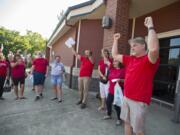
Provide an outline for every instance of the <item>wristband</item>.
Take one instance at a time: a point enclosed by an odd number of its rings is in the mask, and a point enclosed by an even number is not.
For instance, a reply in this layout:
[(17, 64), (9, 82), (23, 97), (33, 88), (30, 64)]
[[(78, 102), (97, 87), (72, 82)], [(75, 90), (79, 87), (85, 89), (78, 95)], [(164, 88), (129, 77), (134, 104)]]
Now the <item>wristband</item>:
[(154, 27), (150, 27), (149, 26), (148, 31), (153, 30), (154, 30)]

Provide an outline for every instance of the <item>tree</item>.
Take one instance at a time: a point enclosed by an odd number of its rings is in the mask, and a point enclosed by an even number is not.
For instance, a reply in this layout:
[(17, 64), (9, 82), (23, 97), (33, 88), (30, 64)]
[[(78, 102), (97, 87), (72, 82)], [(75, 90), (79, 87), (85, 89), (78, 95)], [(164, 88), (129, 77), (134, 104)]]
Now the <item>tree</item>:
[(6, 56), (10, 50), (11, 51), (14, 53), (16, 53), (17, 50), (21, 50), (22, 55), (23, 54), (25, 53), (29, 53), (33, 54), (36, 51), (44, 50), (45, 52), (45, 48), (47, 39), (44, 39), (39, 33), (35, 32), (34, 32), (27, 30), (26, 35), (19, 35), (21, 34), (17, 31), (9, 30), (3, 27), (0, 27), (0, 44), (2, 44), (4, 45), (4, 49), (3, 52)]

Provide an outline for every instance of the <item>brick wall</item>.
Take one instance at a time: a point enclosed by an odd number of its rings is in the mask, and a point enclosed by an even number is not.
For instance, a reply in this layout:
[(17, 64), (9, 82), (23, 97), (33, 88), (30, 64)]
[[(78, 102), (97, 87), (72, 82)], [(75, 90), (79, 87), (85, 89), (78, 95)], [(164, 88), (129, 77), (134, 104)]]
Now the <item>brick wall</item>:
[[(103, 46), (103, 30), (101, 26), (101, 20), (82, 20), (81, 25), (80, 37), (79, 46), (79, 54), (85, 55), (84, 54), (84, 50), (90, 49), (91, 51), (92, 49), (94, 60), (95, 58), (95, 67), (93, 68), (97, 69), (98, 61), (100, 59), (101, 55), (101, 50)], [(80, 62), (79, 61), (78, 64), (78, 68), (80, 64)]]
[(105, 15), (111, 17), (113, 24), (111, 29), (104, 29), (104, 36), (103, 47), (108, 49), (111, 50), (113, 42), (113, 34), (119, 32), (122, 34), (121, 39), (119, 41), (119, 51), (122, 53), (128, 53), (129, 49), (129, 45), (128, 47), (127, 43), (129, 35), (129, 28), (128, 30), (129, 24), (129, 1), (127, 0), (107, 0), (106, 9)]
[(180, 1), (177, 2), (168, 6), (155, 11), (146, 15), (136, 18), (135, 35), (136, 36), (146, 36), (147, 34), (147, 30), (144, 26), (144, 18), (147, 16), (152, 16), (154, 21), (155, 28), (157, 33), (160, 33), (177, 29), (180, 29)]
[(57, 40), (55, 44), (53, 44), (52, 49), (53, 52), (54, 50), (55, 54), (56, 55), (60, 55), (61, 57), (61, 59), (64, 64), (64, 65), (68, 66), (72, 66), (73, 64), (73, 57), (74, 57), (70, 49), (66, 47), (64, 43), (65, 43), (65, 41), (70, 37), (74, 37), (72, 38), (76, 39), (76, 26), (75, 28), (71, 28), (66, 34)]

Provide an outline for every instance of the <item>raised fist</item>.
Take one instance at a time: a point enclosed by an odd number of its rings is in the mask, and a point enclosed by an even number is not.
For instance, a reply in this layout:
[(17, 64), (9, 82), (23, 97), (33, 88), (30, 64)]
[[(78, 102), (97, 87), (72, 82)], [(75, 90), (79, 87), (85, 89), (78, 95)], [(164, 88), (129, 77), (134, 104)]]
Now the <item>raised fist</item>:
[(113, 40), (118, 40), (121, 36), (121, 34), (119, 33), (115, 33), (113, 37), (115, 39)]
[(144, 23), (144, 24), (147, 28), (154, 27), (152, 17), (146, 17)]

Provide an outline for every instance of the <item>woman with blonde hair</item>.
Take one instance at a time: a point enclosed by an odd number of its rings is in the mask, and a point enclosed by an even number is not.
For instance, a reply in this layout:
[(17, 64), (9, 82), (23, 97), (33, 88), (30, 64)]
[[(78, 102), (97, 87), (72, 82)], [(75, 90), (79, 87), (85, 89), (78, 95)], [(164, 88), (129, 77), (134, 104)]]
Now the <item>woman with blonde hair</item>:
[(106, 49), (102, 49), (101, 51), (102, 59), (99, 60), (98, 67), (98, 71), (100, 80), (99, 84), (100, 90), (101, 104), (99, 108), (97, 109), (100, 110), (104, 110), (105, 108), (105, 103), (108, 91), (108, 66), (106, 63), (106, 61), (110, 61), (108, 62), (112, 63), (112, 59), (110, 57), (109, 51)]

